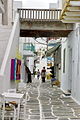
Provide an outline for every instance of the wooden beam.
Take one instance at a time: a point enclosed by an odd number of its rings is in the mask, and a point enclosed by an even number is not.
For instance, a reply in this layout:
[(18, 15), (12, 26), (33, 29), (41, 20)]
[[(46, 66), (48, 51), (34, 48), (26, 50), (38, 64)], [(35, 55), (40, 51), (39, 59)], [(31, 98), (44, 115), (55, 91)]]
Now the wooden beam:
[(71, 11), (65, 11), (65, 15), (68, 16), (80, 16), (80, 12), (73, 11), (69, 12)]
[(79, 18), (80, 20), (80, 16), (63, 16), (63, 18), (69, 18), (74, 19), (77, 18), (75, 19)]
[[(68, 16), (80, 16), (80, 4), (79, 6), (73, 5), (72, 6), (70, 2), (73, 2), (71, 1), (75, 2), (79, 2), (80, 0), (66, 0), (66, 2), (63, 9), (61, 13), (60, 20), (64, 19), (65, 15), (66, 16), (70, 17)], [(71, 15), (71, 14), (72, 14), (73, 15)], [(76, 18), (77, 18), (78, 17), (76, 17)], [(70, 14), (70, 15), (69, 15), (69, 14)]]
[(73, 7), (74, 6), (69, 6), (67, 9), (67, 10), (72, 11), (80, 11), (80, 7), (75, 6)]
[(44, 21), (40, 22), (42, 21), (36, 22), (38, 21), (33, 22), (32, 20), (32, 22), (24, 21), (20, 21), (20, 29), (26, 30), (30, 30), (28, 29), (33, 30), (48, 30), (46, 29), (51, 30), (67, 30), (65, 29), (72, 30), (73, 29), (73, 25), (71, 24), (64, 24), (60, 21), (56, 21), (52, 22), (54, 21), (50, 22), (48, 21)]
[(70, 20), (75, 21), (79, 21), (80, 23), (80, 18), (75, 18), (77, 19), (73, 18), (68, 18), (64, 17), (66, 18), (63, 17), (64, 20), (68, 20), (72, 21)]
[(60, 20), (61, 20), (64, 14), (67, 9), (68, 4), (69, 6), (70, 0), (67, 0), (61, 13)]
[(54, 30), (24, 30), (20, 29), (20, 37), (38, 37), (36, 38), (43, 37), (67, 37), (68, 35), (72, 30), (58, 30), (60, 31), (56, 30), (58, 31)]
[(71, 0), (69, 1), (74, 1), (75, 2), (80, 1), (80, 0)]
[(80, 20), (68, 20), (62, 19), (62, 22), (65, 23), (80, 23)]
[(76, 7), (80, 6), (80, 1), (70, 1), (70, 5), (73, 6), (78, 6)]

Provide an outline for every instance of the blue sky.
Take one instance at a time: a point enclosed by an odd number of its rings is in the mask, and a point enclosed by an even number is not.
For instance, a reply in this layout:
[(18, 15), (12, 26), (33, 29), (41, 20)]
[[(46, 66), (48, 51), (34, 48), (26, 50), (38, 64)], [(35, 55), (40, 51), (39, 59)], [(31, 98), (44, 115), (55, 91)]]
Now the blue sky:
[(22, 1), (23, 7), (26, 8), (49, 8), (49, 3), (54, 3), (58, 1), (56, 0), (14, 0), (17, 1)]

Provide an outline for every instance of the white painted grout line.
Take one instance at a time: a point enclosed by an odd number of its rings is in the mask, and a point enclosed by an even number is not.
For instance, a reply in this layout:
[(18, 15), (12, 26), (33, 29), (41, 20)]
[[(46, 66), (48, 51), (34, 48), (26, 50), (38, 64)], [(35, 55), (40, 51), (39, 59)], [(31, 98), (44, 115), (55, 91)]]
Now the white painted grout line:
[(62, 99), (58, 98), (58, 101), (59, 99), (62, 103), (63, 105), (64, 103), (64, 101)]
[(71, 108), (71, 109), (73, 113), (73, 117), (74, 115), (77, 119), (77, 115), (76, 117), (75, 112), (73, 108)]
[[(73, 114), (73, 116), (77, 118), (77, 115), (76, 117), (75, 112), (73, 108), (69, 108), (72, 110)], [(59, 98), (63, 104), (64, 104), (64, 101)], [(68, 120), (71, 120), (69, 117)], [(68, 105), (68, 104), (67, 103), (67, 105)]]
[(30, 119), (30, 115), (29, 114), (28, 119)]
[(49, 104), (51, 104), (51, 98), (49, 98)]
[(60, 119), (59, 118), (59, 117), (56, 116), (53, 111), (53, 106), (52, 104), (51, 111), (52, 115), (55, 117), (57, 117), (57, 119), (56, 120)]
[(40, 80), (38, 88), (38, 97), (37, 98), (39, 102), (39, 106), (40, 114), (40, 120), (44, 119), (43, 118), (42, 110), (42, 106), (39, 98), (40, 96), (40, 90), (41, 80)]
[(69, 117), (68, 120), (71, 120)]

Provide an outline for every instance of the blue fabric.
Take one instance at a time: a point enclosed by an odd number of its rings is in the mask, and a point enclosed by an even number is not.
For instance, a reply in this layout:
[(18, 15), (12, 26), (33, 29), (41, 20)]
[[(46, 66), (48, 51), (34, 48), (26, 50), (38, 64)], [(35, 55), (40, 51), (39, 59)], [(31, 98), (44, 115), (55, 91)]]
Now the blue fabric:
[(56, 79), (57, 78), (52, 78), (51, 81), (55, 81)]

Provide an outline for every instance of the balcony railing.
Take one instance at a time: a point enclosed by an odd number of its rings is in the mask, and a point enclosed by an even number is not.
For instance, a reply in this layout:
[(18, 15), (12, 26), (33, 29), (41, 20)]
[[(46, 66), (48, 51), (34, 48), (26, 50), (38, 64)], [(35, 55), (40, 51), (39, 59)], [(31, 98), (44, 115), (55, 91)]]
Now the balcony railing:
[(59, 20), (61, 14), (61, 10), (59, 9), (18, 9), (19, 15), (21, 19), (30, 20), (37, 21), (35, 20), (39, 21), (38, 20), (42, 21), (46, 21), (46, 20), (50, 21)]

